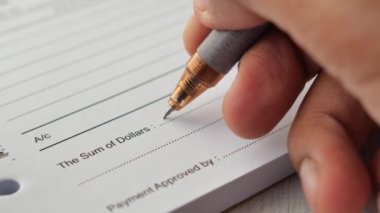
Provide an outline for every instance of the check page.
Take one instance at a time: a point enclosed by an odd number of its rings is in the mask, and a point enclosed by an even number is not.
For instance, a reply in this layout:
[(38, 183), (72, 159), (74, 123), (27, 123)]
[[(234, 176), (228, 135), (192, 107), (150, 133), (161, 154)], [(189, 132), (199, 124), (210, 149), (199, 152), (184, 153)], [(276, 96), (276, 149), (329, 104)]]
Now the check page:
[[(244, 140), (237, 137), (226, 126), (221, 110), (224, 95), (236, 74), (236, 70), (231, 71), (215, 88), (211, 89), (180, 112), (174, 112), (167, 120), (163, 120), (164, 113), (169, 109), (168, 99), (183, 71), (189, 57), (185, 51), (182, 42), (182, 32), (187, 19), (192, 12), (192, 1), (164, 0), (56, 0), (22, 1), (0, 0), (0, 206), (1, 212), (13, 213), (20, 212), (58, 213), (75, 212), (109, 213), (114, 212), (220, 211), (285, 177), (293, 172), (287, 156), (286, 141), (289, 128), (295, 114), (299, 101), (270, 133), (260, 139)], [(272, 113), (269, 107), (266, 113)]]

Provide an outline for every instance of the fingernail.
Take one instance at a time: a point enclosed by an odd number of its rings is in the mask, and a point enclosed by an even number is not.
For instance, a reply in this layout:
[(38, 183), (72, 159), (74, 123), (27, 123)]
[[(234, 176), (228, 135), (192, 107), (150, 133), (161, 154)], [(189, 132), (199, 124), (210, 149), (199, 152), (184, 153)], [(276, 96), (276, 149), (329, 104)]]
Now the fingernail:
[(194, 5), (195, 3), (195, 7), (199, 9), (201, 11), (206, 11), (208, 9), (209, 1), (210, 0), (195, 0)]
[(314, 198), (315, 198), (318, 185), (318, 174), (317, 167), (316, 163), (312, 160), (308, 158), (305, 158), (301, 163), (300, 172), (301, 180), (305, 195), (310, 205), (312, 205), (313, 199)]

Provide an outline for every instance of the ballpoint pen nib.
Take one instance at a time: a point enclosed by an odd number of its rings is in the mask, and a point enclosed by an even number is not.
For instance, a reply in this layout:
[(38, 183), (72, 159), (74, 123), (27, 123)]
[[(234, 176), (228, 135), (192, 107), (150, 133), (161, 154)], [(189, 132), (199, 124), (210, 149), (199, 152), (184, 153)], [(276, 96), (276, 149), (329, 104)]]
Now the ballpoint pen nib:
[(172, 107), (173, 108), (170, 108), (164, 116), (163, 119), (165, 119), (176, 109)]

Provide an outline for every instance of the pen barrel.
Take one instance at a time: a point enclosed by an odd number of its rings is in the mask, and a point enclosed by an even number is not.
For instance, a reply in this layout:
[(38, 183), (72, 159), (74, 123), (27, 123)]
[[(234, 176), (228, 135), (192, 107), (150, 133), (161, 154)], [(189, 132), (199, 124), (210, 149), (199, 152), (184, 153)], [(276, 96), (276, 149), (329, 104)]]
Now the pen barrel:
[(230, 31), (228, 30), (213, 30), (208, 37), (204, 40), (200, 46), (197, 51), (200, 56), (210, 67), (219, 72), (223, 74), (228, 73), (231, 69), (240, 59), (245, 52), (252, 46), (256, 43), (259, 38), (271, 24), (264, 24), (257, 27), (251, 29)]

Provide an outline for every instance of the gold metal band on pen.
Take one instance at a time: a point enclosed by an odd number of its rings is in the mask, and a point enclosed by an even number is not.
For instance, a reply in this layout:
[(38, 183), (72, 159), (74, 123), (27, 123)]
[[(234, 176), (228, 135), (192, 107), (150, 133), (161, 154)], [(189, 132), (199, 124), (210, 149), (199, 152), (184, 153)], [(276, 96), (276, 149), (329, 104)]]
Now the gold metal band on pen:
[(186, 70), (183, 74), (180, 80), (169, 101), (169, 105), (176, 110), (181, 109), (202, 93), (209, 88), (214, 86), (221, 80), (224, 75), (221, 73), (216, 71), (206, 64), (197, 52), (189, 61), (187, 64)]

